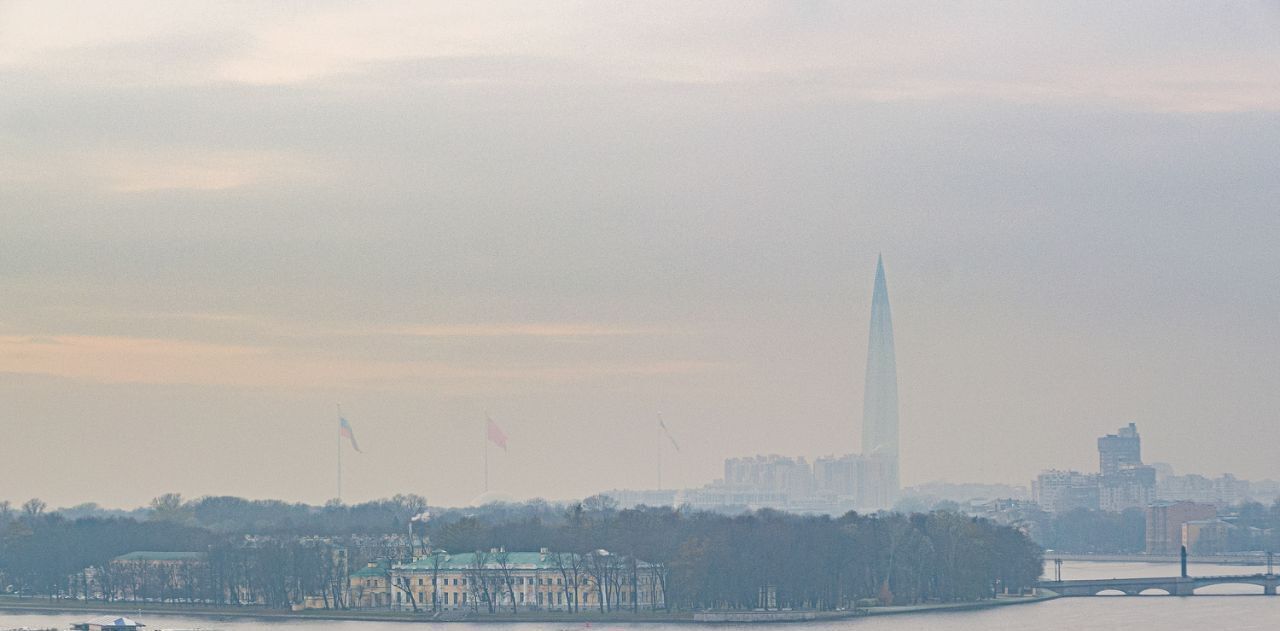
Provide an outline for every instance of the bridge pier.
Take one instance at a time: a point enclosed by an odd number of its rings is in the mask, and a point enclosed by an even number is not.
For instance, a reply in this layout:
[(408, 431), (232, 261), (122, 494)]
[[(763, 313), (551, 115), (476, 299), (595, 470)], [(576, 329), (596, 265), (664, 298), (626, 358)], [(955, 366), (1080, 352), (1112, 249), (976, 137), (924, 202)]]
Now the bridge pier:
[(1277, 595), (1277, 585), (1274, 583), (1269, 583), (1264, 586), (1264, 595)]

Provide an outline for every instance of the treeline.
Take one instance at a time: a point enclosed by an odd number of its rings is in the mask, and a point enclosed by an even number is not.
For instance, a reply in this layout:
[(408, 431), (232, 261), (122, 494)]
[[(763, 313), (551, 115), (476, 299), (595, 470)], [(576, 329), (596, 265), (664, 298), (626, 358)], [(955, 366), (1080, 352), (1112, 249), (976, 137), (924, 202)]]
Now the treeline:
[(43, 594), (65, 594), (70, 589), (71, 577), (90, 567), (103, 567), (113, 558), (136, 550), (205, 551), (215, 541), (212, 533), (203, 528), (162, 521), (140, 521), (130, 518), (108, 517), (91, 517), (69, 520), (57, 513), (46, 512), (44, 502), (32, 499), (16, 510), (6, 502), (0, 502), (0, 580), (0, 586), (24, 593)]
[(595, 499), (570, 508), (562, 519), (550, 524), (539, 518), (492, 522), (468, 517), (440, 526), (432, 539), (447, 550), (463, 551), (501, 547), (511, 550), (550, 546), (558, 550), (586, 553), (601, 548), (624, 558), (634, 558), (658, 565), (664, 578), (666, 605), (682, 609), (726, 609), (766, 607), (828, 609), (853, 606), (870, 598), (900, 604), (983, 599), (1003, 590), (1016, 592), (1030, 588), (1043, 571), (1041, 549), (1019, 531), (958, 513), (944, 511), (906, 516), (900, 514), (825, 516), (799, 516), (767, 510), (735, 516), (661, 508), (613, 509), (606, 500)]
[[(424, 531), (433, 546), (456, 553), (495, 549), (534, 551), (544, 548), (600, 560), (602, 550), (620, 563), (651, 563), (669, 608), (685, 609), (778, 607), (826, 609), (855, 606), (870, 599), (898, 604), (983, 599), (1003, 590), (1017, 592), (1031, 587), (1042, 571), (1041, 549), (1017, 530), (951, 511), (909, 515), (799, 516), (766, 510), (736, 516), (663, 508), (618, 509), (610, 499), (598, 497), (567, 506), (539, 502), (494, 505), (473, 509), (434, 509)], [(262, 605), (284, 608), (308, 599), (328, 607), (344, 607), (346, 575), (374, 559), (409, 560), (408, 520), (427, 509), (421, 497), (405, 496), (353, 506), (332, 504), (321, 507), (226, 498), (207, 498), (186, 502), (175, 495), (154, 500), (147, 521), (117, 517), (65, 518), (34, 500), (18, 508), (0, 502), (0, 586), (30, 594)], [(202, 552), (202, 563), (172, 567), (111, 561), (128, 552), (143, 551)]]
[(1043, 522), (1036, 535), (1040, 543), (1047, 549), (1076, 554), (1135, 554), (1144, 552), (1146, 547), (1145, 532), (1146, 521), (1144, 509), (1131, 508), (1119, 513), (1081, 508), (1054, 515)]

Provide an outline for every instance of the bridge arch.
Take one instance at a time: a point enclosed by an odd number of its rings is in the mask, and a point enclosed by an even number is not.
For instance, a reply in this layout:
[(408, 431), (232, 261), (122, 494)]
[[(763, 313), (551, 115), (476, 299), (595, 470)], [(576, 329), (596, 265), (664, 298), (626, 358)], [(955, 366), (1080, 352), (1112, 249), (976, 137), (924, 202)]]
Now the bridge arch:
[(1146, 596), (1167, 596), (1172, 594), (1168, 589), (1157, 587), (1150, 587), (1139, 592), (1139, 595)]
[(1102, 589), (1094, 593), (1095, 596), (1124, 596), (1129, 594), (1121, 590), (1117, 589)]
[(1248, 581), (1244, 581), (1222, 580), (1224, 581), (1209, 583), (1195, 587), (1193, 593), (1199, 595), (1226, 595), (1249, 594), (1265, 594), (1265, 587), (1263, 583)]

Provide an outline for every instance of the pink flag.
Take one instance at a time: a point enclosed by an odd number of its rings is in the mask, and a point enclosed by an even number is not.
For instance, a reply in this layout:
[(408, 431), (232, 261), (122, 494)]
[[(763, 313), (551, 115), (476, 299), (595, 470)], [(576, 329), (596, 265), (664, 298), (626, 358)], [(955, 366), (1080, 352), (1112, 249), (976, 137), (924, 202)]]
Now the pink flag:
[(487, 436), (488, 440), (501, 447), (506, 451), (507, 445), (507, 437), (500, 427), (490, 418), (486, 417), (487, 422), (486, 427)]

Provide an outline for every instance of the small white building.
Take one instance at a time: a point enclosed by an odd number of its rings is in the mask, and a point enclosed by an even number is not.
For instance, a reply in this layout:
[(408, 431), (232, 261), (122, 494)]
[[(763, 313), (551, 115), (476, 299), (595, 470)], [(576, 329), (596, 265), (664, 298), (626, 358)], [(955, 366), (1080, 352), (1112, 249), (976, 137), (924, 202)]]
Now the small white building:
[(78, 631), (137, 631), (147, 626), (126, 617), (100, 616), (84, 622), (72, 624), (72, 629)]

